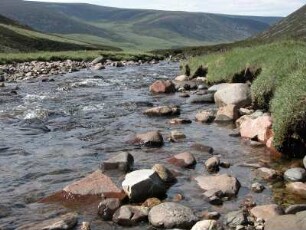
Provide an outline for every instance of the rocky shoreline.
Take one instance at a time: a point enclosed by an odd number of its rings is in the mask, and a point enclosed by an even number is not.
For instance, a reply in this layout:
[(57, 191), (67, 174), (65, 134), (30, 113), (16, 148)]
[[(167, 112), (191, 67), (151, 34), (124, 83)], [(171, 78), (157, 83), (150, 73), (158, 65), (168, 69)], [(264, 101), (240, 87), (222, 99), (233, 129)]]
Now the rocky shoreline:
[[(231, 163), (223, 160), (220, 156), (214, 154), (213, 147), (201, 145), (196, 147), (215, 155), (203, 162), (199, 162), (191, 152), (183, 152), (170, 156), (164, 164), (157, 163), (150, 168), (135, 169), (134, 156), (127, 152), (121, 152), (109, 159), (101, 162), (100, 168), (91, 174), (65, 187), (56, 198), (63, 203), (72, 200), (82, 205), (84, 200), (95, 198), (98, 202), (94, 211), (103, 221), (110, 221), (121, 226), (128, 227), (149, 223), (153, 228), (175, 229), (210, 230), (218, 229), (249, 230), (264, 230), (305, 229), (306, 205), (292, 205), (286, 208), (273, 204), (257, 205), (252, 199), (246, 198), (242, 204), (240, 209), (223, 215), (218, 212), (205, 210), (199, 213), (180, 203), (185, 197), (178, 193), (173, 200), (164, 202), (168, 189), (177, 182), (177, 175), (183, 170), (191, 170), (197, 165), (201, 164), (208, 175), (191, 176), (191, 180), (201, 189), (203, 197), (211, 206), (221, 207), (225, 203), (236, 198), (239, 191), (243, 185), (240, 179), (231, 175)], [(266, 112), (252, 110), (249, 84), (222, 84), (208, 87), (205, 82), (205, 78), (189, 78), (185, 76), (180, 76), (173, 80), (160, 80), (153, 83), (149, 89), (153, 95), (159, 95), (177, 93), (182, 97), (188, 98), (186, 102), (192, 104), (199, 104), (216, 103), (217, 109), (203, 110), (197, 113), (194, 120), (201, 123), (208, 124), (213, 122), (235, 124), (237, 128), (233, 130), (232, 137), (243, 137), (250, 145), (255, 147), (265, 145), (275, 154), (278, 154), (273, 147), (272, 116)], [(291, 193), (305, 198), (306, 190), (306, 160), (304, 160), (304, 167), (293, 167), (283, 172), (260, 165), (244, 165), (248, 167), (253, 167), (258, 177), (268, 182), (279, 181), (285, 182), (287, 190)], [(38, 225), (26, 226), (21, 229), (72, 229), (76, 226), (83, 230), (90, 230), (90, 222), (78, 223), (78, 213), (69, 213), (62, 216), (49, 220)], [(189, 125), (193, 120), (180, 118), (181, 108), (174, 105), (164, 105), (143, 110), (144, 114), (149, 117), (165, 117), (170, 125)], [(153, 129), (152, 131), (137, 134), (128, 141), (130, 145), (148, 148), (161, 148), (165, 143), (166, 139), (160, 132)], [(87, 68), (98, 69), (99, 66), (122, 66), (117, 62), (103, 63), (99, 62), (84, 63)], [(169, 140), (173, 143), (185, 138), (185, 134), (174, 129), (169, 135)], [(254, 193), (262, 193), (266, 187), (262, 184), (255, 182), (248, 189)], [(109, 173), (114, 171), (123, 173), (124, 177), (123, 181), (114, 181)], [(141, 64), (133, 62), (122, 62), (123, 66)], [(40, 201), (49, 203), (53, 200), (48, 197)], [(174, 165), (176, 170), (167, 169), (167, 164)], [(224, 169), (226, 173), (219, 174), (220, 168)], [(82, 63), (77, 64), (81, 69)]]
[(24, 80), (30, 80), (38, 78), (46, 81), (55, 76), (79, 71), (83, 69), (90, 69), (94, 71), (105, 69), (107, 67), (122, 67), (126, 66), (146, 64), (146, 63), (153, 64), (157, 64), (158, 60), (153, 59), (149, 61), (137, 60), (139, 61), (129, 61), (125, 60), (121, 61), (113, 61), (109, 59), (106, 59), (101, 56), (90, 62), (82, 61), (74, 61), (70, 60), (62, 61), (49, 61), (51, 62), (44, 61), (35, 61), (19, 63), (8, 64), (4, 65), (0, 65), (0, 83), (5, 81), (10, 82), (14, 82)]

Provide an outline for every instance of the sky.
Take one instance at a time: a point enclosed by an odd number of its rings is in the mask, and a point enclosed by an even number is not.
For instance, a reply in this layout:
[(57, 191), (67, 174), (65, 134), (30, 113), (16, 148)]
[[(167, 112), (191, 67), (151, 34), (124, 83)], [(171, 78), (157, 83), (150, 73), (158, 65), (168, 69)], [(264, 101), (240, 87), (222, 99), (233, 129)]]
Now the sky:
[(70, 2), (68, 3), (77, 2), (90, 3), (104, 6), (108, 6), (124, 8), (155, 9), (164, 10), (180, 11), (199, 12), (220, 13), (224, 14), (243, 15), (270, 16), (286, 16), (293, 12), (305, 4), (306, 4), (306, 0), (36, 0), (34, 1), (49, 2)]

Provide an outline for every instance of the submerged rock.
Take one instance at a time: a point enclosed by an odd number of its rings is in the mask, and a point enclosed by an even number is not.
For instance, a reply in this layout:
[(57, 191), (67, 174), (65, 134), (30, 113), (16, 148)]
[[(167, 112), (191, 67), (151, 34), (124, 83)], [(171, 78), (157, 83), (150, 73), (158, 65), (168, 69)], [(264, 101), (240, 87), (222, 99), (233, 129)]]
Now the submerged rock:
[(171, 119), (169, 122), (169, 124), (175, 125), (182, 124), (191, 124), (192, 122), (191, 120), (187, 119), (177, 118), (173, 118), (175, 119)]
[(142, 170), (137, 170), (130, 173), (125, 176), (125, 179), (122, 183), (123, 190), (125, 191), (129, 198), (132, 202), (141, 202), (147, 199), (147, 198), (156, 197), (161, 197), (165, 196), (167, 189), (166, 185), (164, 184), (162, 180), (157, 173), (157, 172), (151, 169), (144, 169)]
[(144, 114), (150, 116), (170, 116), (179, 115), (180, 113), (180, 108), (177, 106), (160, 106), (152, 108), (151, 108), (144, 111)]
[(170, 140), (175, 141), (182, 139), (185, 139), (186, 137), (186, 135), (180, 131), (176, 130), (172, 130), (174, 131), (171, 131), (170, 136)]
[(172, 228), (176, 228), (189, 229), (196, 223), (198, 219), (190, 208), (177, 203), (169, 202), (165, 202), (152, 208), (149, 213), (149, 222), (155, 227), (168, 229)]
[(179, 154), (178, 154), (169, 159), (168, 161), (173, 164), (180, 167), (184, 168), (188, 168), (192, 167), (196, 164), (196, 160), (192, 154), (188, 152), (184, 152)]
[(160, 132), (156, 131), (152, 131), (150, 132), (139, 134), (138, 133), (132, 141), (133, 144), (139, 145), (143, 145), (147, 147), (161, 147), (164, 143), (163, 138)]
[(128, 172), (132, 170), (133, 168), (134, 163), (134, 159), (132, 155), (130, 153), (124, 152), (122, 152), (117, 155), (101, 163), (101, 169), (105, 171), (108, 170), (112, 170), (117, 169), (124, 172)]

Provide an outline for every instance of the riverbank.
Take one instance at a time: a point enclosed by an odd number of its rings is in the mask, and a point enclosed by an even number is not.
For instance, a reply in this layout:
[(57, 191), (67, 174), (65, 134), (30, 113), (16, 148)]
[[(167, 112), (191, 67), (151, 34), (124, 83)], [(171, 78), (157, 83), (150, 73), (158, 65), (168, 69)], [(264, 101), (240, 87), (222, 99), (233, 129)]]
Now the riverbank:
[[(186, 65), (191, 69), (187, 71), (192, 75), (194, 74), (207, 77), (207, 84), (214, 84), (223, 82), (236, 83), (243, 83), (247, 82), (251, 83), (252, 104), (253, 108), (271, 112), (274, 119), (273, 126), (273, 130), (275, 137), (273, 141), (274, 145), (278, 150), (291, 157), (300, 156), (304, 156), (306, 147), (305, 130), (306, 106), (304, 102), (305, 96), (305, 90), (306, 46), (304, 42), (292, 41), (285, 41), (262, 45), (257, 45), (246, 48), (235, 48), (226, 52), (210, 54), (210, 55), (194, 57), (181, 64)], [(195, 73), (200, 66), (208, 70), (203, 74)]]

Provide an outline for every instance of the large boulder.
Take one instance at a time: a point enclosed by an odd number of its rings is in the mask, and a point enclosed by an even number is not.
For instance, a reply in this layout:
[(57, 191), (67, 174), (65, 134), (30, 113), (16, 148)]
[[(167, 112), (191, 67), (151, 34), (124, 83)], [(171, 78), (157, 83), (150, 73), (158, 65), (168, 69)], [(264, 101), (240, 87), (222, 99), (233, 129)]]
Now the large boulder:
[(134, 159), (132, 155), (130, 153), (124, 152), (122, 152), (117, 155), (101, 163), (101, 169), (105, 171), (108, 170), (118, 169), (119, 170), (125, 172), (131, 171), (133, 168), (134, 163)]
[(133, 144), (138, 145), (143, 145), (147, 147), (161, 147), (164, 143), (163, 137), (159, 131), (152, 131), (145, 133), (137, 134), (132, 141)]
[(169, 229), (174, 228), (189, 229), (196, 223), (198, 219), (190, 208), (177, 203), (170, 202), (166, 202), (159, 205), (155, 206), (150, 210), (149, 215), (149, 221), (154, 227), (161, 228)]
[(282, 215), (284, 214), (284, 210), (279, 206), (275, 204), (268, 204), (270, 205), (265, 205), (257, 206), (253, 208), (250, 210), (250, 214), (256, 218), (257, 219), (262, 219), (266, 221), (271, 218), (273, 218), (276, 216)]
[(175, 165), (179, 167), (185, 168), (189, 168), (193, 167), (196, 163), (196, 159), (195, 158), (191, 153), (187, 152), (183, 152), (183, 153), (178, 154), (172, 157), (168, 160), (168, 162)]
[(270, 115), (266, 114), (264, 114), (264, 115), (254, 119), (247, 119), (243, 121), (242, 122), (240, 126), (240, 131), (241, 137), (251, 139), (255, 139), (261, 142), (266, 143), (270, 137), (272, 135), (270, 135), (272, 131), (272, 119)]
[(149, 210), (149, 208), (141, 206), (138, 206), (126, 205), (121, 207), (114, 213), (113, 218), (113, 222), (114, 222), (122, 226), (131, 226), (138, 225), (136, 224), (143, 221), (147, 221)]
[(180, 113), (180, 108), (177, 106), (160, 106), (152, 108), (151, 108), (144, 111), (144, 114), (150, 116), (170, 116), (179, 115)]
[(223, 196), (231, 197), (235, 196), (238, 192), (240, 188), (240, 183), (235, 177), (225, 174), (221, 174), (223, 175), (203, 176), (199, 176), (195, 178), (195, 179), (200, 187), (205, 191), (216, 190), (220, 191), (225, 195)]
[(102, 195), (107, 198), (116, 198), (123, 199), (125, 196), (124, 192), (116, 186), (112, 180), (107, 176), (103, 174), (101, 170), (98, 170), (93, 173), (80, 180), (77, 181), (67, 186), (63, 189), (64, 191), (65, 192), (72, 195), (81, 196), (97, 195), (101, 196)]
[(123, 190), (125, 191), (129, 198), (132, 202), (141, 202), (147, 199), (147, 198), (156, 197), (161, 197), (165, 196), (167, 189), (166, 185), (164, 184), (162, 180), (157, 173), (157, 172), (151, 169), (144, 169), (142, 170), (137, 170), (130, 173), (125, 176), (125, 179), (122, 183)]
[(288, 215), (276, 216), (273, 218), (267, 220), (265, 224), (265, 230), (305, 230), (306, 228), (306, 211), (302, 211), (304, 212), (299, 212), (295, 215)]
[(222, 84), (217, 84), (212, 86), (208, 88), (208, 91), (214, 92), (218, 92), (217, 91), (225, 88), (229, 86), (230, 85), (232, 84), (228, 83), (220, 83)]
[(287, 170), (286, 170), (284, 174), (284, 179), (291, 182), (304, 182), (306, 178), (306, 170), (302, 168), (292, 168)]
[(172, 93), (176, 91), (175, 86), (172, 81), (166, 80), (168, 81), (159, 80), (155, 82), (150, 86), (150, 92), (155, 93)]
[(252, 103), (251, 96), (251, 92), (250, 88), (248, 84), (234, 83), (235, 84), (230, 84), (227, 86), (219, 90), (214, 94), (214, 98), (215, 102), (218, 106), (218, 107), (222, 107), (231, 104), (235, 105), (239, 108), (243, 107), (248, 106)]

